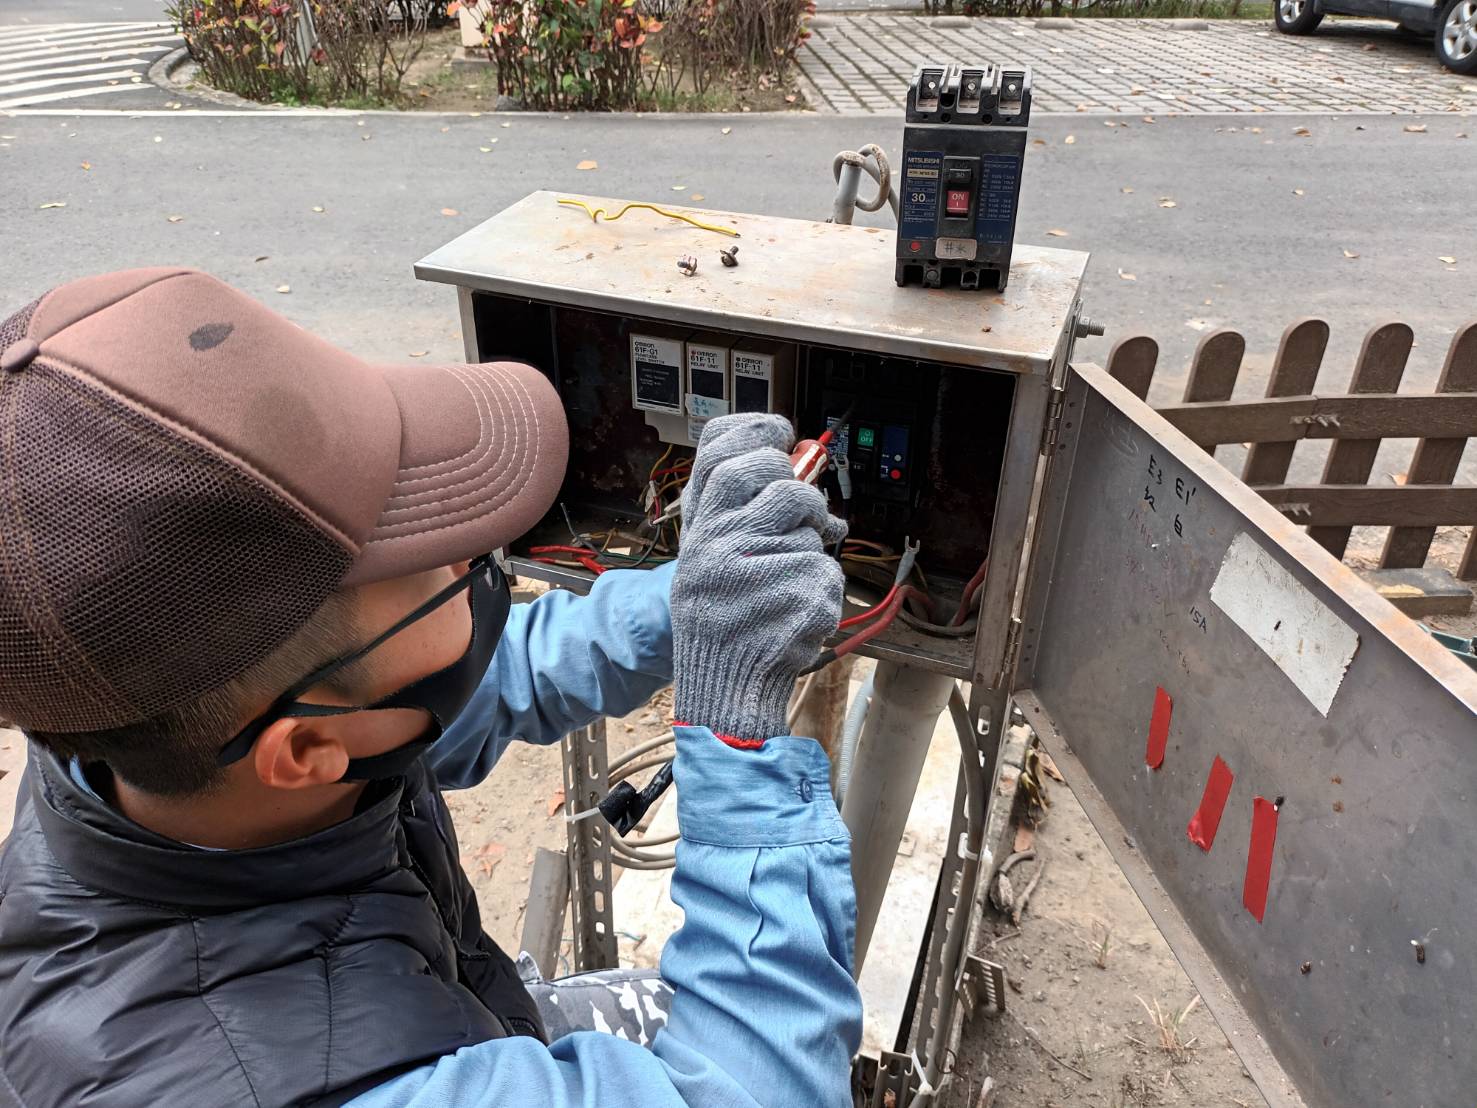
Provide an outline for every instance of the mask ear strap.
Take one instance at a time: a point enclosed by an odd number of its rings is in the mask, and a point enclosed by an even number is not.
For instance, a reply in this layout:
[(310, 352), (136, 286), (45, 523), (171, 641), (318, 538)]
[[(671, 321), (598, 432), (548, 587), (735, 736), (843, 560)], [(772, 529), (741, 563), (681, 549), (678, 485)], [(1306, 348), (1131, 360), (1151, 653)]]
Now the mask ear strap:
[(374, 780), (400, 776), (433, 745), (435, 739), (422, 739), (394, 748), (379, 755), (350, 759), (340, 781)]

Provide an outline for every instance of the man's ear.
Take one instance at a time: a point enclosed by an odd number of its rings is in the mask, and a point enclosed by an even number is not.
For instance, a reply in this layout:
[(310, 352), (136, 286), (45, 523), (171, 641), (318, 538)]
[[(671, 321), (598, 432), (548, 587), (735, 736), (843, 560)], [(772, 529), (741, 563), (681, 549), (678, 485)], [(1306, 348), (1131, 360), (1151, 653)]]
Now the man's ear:
[(276, 720), (264, 731), (253, 747), (254, 767), (259, 780), (268, 787), (282, 789), (300, 789), (339, 782), (347, 769), (350, 755), (340, 739), (333, 733), (333, 729), (320, 726), (323, 721), (317, 718), (289, 718)]

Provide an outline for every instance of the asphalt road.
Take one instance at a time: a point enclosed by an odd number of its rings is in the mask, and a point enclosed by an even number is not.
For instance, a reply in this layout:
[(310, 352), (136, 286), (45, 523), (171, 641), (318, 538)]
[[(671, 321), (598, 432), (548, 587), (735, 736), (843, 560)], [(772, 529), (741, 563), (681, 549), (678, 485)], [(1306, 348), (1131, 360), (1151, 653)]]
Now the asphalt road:
[[(419, 257), (535, 188), (549, 188), (675, 203), (698, 194), (709, 207), (818, 218), (829, 211), (831, 153), (872, 140), (897, 150), (899, 123), (839, 118), (549, 116), (190, 117), (175, 113), (152, 117), (0, 117), (0, 198), (7, 264), (0, 271), (0, 303), (17, 304), (72, 275), (142, 264), (187, 263), (214, 271), (337, 342), (374, 357), (397, 357), (417, 349), (453, 357), (459, 348), (450, 290), (413, 281), (409, 267)], [(1450, 333), (1477, 313), (1477, 246), (1450, 186), (1477, 170), (1476, 121), (1452, 116), (1423, 117), (1427, 133), (1409, 133), (1412, 118), (1175, 118), (1115, 127), (1084, 117), (1040, 119), (1031, 131), (1046, 144), (1030, 146), (1017, 239), (1093, 252), (1085, 298), (1090, 314), (1108, 324), (1110, 338), (1083, 343), (1078, 352), (1102, 359), (1110, 340), (1141, 331), (1159, 339), (1165, 365), (1181, 369), (1207, 328), (1232, 325), (1248, 335), (1248, 366), (1266, 368), (1282, 328), (1301, 315), (1321, 315), (1333, 325), (1331, 386), (1343, 383), (1362, 334), (1376, 321), (1399, 317), (1414, 326), (1419, 341), (1407, 380), (1413, 388), (1431, 384)], [(599, 162), (594, 172), (575, 169), (586, 158)]]
[(0, 0), (0, 26), (31, 25), (77, 22), (129, 22), (167, 19), (164, 0), (27, 0)]

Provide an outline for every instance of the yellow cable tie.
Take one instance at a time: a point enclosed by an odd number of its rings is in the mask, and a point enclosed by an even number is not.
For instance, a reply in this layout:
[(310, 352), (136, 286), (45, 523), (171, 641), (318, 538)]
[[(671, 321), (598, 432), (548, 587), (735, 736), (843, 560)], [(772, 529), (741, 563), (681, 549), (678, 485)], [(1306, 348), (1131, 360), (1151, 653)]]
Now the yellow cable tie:
[(597, 224), (604, 215), (606, 223), (617, 220), (632, 209), (643, 209), (652, 211), (662, 216), (684, 222), (701, 229), (737, 238), (741, 236), (739, 232), (731, 228), (705, 223), (686, 215), (643, 202), (628, 203), (614, 215), (608, 215), (604, 208), (592, 208), (583, 201), (560, 197), (557, 204), (582, 208)]

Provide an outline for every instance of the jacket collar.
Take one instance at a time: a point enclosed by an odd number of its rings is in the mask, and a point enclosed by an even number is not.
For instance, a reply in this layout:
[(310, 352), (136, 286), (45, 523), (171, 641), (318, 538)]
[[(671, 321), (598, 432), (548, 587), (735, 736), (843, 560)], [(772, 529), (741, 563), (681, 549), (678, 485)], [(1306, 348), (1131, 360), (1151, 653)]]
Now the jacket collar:
[(406, 777), (382, 784), (385, 792), (346, 821), (307, 837), (259, 849), (239, 851), (207, 851), (179, 844), (139, 826), (75, 784), (63, 763), (53, 754), (30, 743), (29, 795), (47, 844), (57, 861), (80, 883), (117, 896), (201, 912), (240, 910), (304, 897), (352, 891), (401, 866), (402, 837), (399, 809), (424, 788), (426, 771), (417, 763)]

